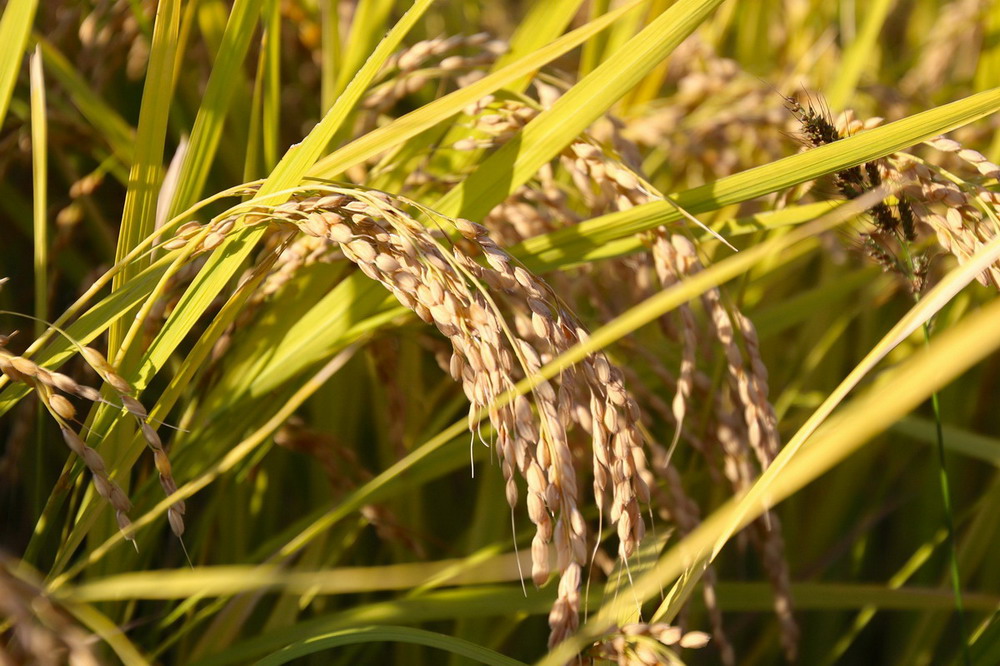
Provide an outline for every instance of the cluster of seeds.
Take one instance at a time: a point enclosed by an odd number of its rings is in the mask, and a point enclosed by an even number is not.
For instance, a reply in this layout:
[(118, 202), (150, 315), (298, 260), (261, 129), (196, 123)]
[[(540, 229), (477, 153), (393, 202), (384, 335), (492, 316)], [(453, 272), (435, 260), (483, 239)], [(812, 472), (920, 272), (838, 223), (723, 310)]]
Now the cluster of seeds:
[(227, 217), (219, 220), (214, 220), (207, 225), (194, 221), (186, 222), (175, 231), (170, 239), (166, 240), (161, 246), (163, 250), (176, 250), (184, 247), (193, 241), (198, 242), (193, 251), (194, 256), (215, 250), (225, 240), (226, 236), (233, 228), (236, 221), (236, 217)]
[[(496, 238), (512, 244), (568, 224), (576, 224), (584, 218), (571, 205), (565, 188), (557, 179), (556, 164), (550, 163), (542, 166), (530, 182), (518, 188), (484, 217), (483, 223)], [(456, 150), (468, 151), (495, 147), (511, 138), (557, 98), (559, 92), (552, 86), (536, 81), (532, 85), (540, 101), (536, 106), (517, 99), (498, 100), (491, 95), (466, 108), (465, 112), (472, 120), (472, 134), (478, 138), (468, 137), (455, 142), (453, 146)]]
[[(991, 161), (985, 156), (977, 151), (965, 148), (957, 141), (941, 136), (926, 142), (928, 145), (940, 151), (954, 155), (960, 161), (975, 169), (982, 178), (989, 180), (1000, 180), (1000, 167)], [(988, 200), (992, 203), (996, 203), (997, 198), (995, 193), (982, 187), (973, 185), (977, 191), (994, 195)]]
[[(291, 275), (301, 264), (345, 257), (393, 292), (398, 300), (450, 338), (452, 349), (448, 370), (462, 384), (470, 400), (470, 431), (480, 433), (477, 412), (586, 333), (549, 287), (516, 264), (477, 224), (457, 219), (454, 246), (443, 234), (416, 223), (404, 209), (412, 205), (377, 192), (317, 187), (315, 196), (299, 197), (272, 210), (255, 209), (251, 222), (286, 225), (305, 234), (284, 245), (281, 275)], [(698, 508), (685, 494), (664, 450), (651, 471), (641, 462), (622, 469), (615, 459), (629, 460), (628, 450), (639, 450), (635, 401), (624, 393), (622, 373), (599, 355), (489, 414), (511, 507), (519, 501), (515, 475), (526, 479), (528, 514), (537, 528), (532, 547), (532, 577), (541, 584), (549, 574), (548, 544), (555, 543), (560, 573), (559, 598), (550, 617), (554, 643), (576, 626), (580, 568), (587, 554), (572, 455), (578, 445), (568, 427), (575, 423), (592, 436), (595, 495), (619, 526), (623, 556), (631, 553), (643, 527), (637, 508), (652, 485), (669, 487), (664, 504), (684, 534), (698, 526)], [(708, 457), (713, 449), (683, 426), (695, 392), (719, 403), (718, 434), (727, 476), (737, 488), (746, 488), (756, 476), (752, 459), (765, 468), (779, 447), (773, 410), (767, 398), (767, 379), (752, 324), (714, 291), (704, 299), (714, 335), (722, 344), (733, 389), (720, 397), (694, 360), (702, 334), (690, 305), (678, 310), (681, 366), (676, 380), (664, 367), (664, 383), (674, 387), (674, 400), (665, 411), (675, 423), (675, 440), (683, 436)], [(628, 208), (656, 198), (619, 155), (637, 153), (612, 120), (606, 142), (584, 135), (483, 221), (511, 242), (578, 220), (568, 197), (579, 197), (591, 214)], [(539, 103), (489, 97), (467, 110), (481, 138), (462, 140), (452, 147), (464, 150), (492, 148), (515, 134), (559, 95), (555, 87), (536, 83)], [(661, 230), (650, 258), (665, 286), (701, 269), (689, 240)], [(776, 529), (760, 542), (766, 565), (777, 585), (785, 645), (794, 641), (798, 631), (792, 616), (780, 531)], [(724, 664), (734, 662), (714, 593), (714, 573), (707, 573), (704, 591)], [(635, 278), (637, 291), (646, 292), (653, 284), (637, 279), (648, 263), (640, 257), (621, 269)], [(181, 233), (183, 238), (206, 238), (205, 228), (192, 226)], [(569, 192), (556, 172), (560, 165), (577, 192)], [(230, 225), (233, 218), (223, 218), (209, 226)], [(631, 488), (633, 476), (643, 482), (641, 490)], [(736, 405), (736, 420), (724, 418)], [(625, 437), (615, 438), (629, 420)], [(776, 525), (776, 517), (768, 516), (767, 526)]]
[[(914, 208), (909, 199), (900, 192), (894, 206), (884, 200), (876, 203), (867, 211), (873, 226), (871, 231), (860, 234), (860, 248), (886, 271), (895, 272), (906, 279), (913, 293), (919, 293), (923, 288), (929, 261), (926, 256), (911, 253), (916, 237)], [(818, 109), (811, 104), (804, 107), (795, 99), (785, 98), (788, 108), (801, 124), (801, 130), (807, 144), (814, 147), (829, 144), (842, 138), (876, 126), (882, 122), (882, 118), (875, 117), (864, 121), (855, 118), (851, 110), (840, 114), (834, 122), (830, 120), (826, 111)], [(845, 198), (854, 199), (889, 182), (902, 182), (890, 167), (887, 160), (881, 159), (845, 169), (834, 174), (834, 183)]]
[(468, 151), (492, 148), (510, 139), (541, 112), (540, 108), (530, 105), (519, 99), (499, 98), (493, 95), (487, 95), (465, 109), (463, 113), (471, 119), (473, 134), (484, 135), (478, 138), (469, 137), (458, 140), (452, 146), (455, 150)]
[(653, 666), (660, 664), (681, 662), (675, 653), (676, 649), (697, 649), (705, 647), (710, 639), (706, 633), (696, 631), (684, 632), (681, 628), (662, 623), (649, 624), (643, 623), (636, 623), (621, 627), (608, 637), (593, 646), (586, 656), (596, 659), (607, 660), (625, 666)]
[[(634, 171), (615, 153), (617, 149), (629, 153), (633, 162), (638, 162), (638, 152), (633, 144), (623, 139), (614, 120), (610, 118), (600, 125), (602, 135), (607, 135), (608, 142), (599, 141), (589, 132), (563, 149), (558, 159), (591, 216), (612, 210), (624, 210), (656, 198), (641, 183)], [(533, 182), (521, 187), (488, 214), (484, 222), (491, 230), (503, 231), (511, 225), (517, 233), (512, 239), (521, 240), (562, 225), (576, 223), (582, 218), (569, 203), (565, 186), (558, 182), (553, 163), (541, 167)], [(518, 99), (497, 100), (489, 96), (466, 109), (466, 114), (473, 118), (473, 130), (486, 138), (465, 138), (453, 144), (456, 150), (471, 150), (491, 148), (504, 142), (516, 134), (542, 110), (551, 106), (560, 95), (558, 88), (539, 82), (533, 82), (539, 101), (535, 106)], [(609, 148), (607, 143), (613, 144), (615, 149)]]
[[(456, 35), (419, 41), (389, 58), (382, 70), (381, 82), (375, 85), (363, 101), (363, 106), (376, 112), (382, 112), (390, 108), (402, 98), (421, 89), (430, 81), (445, 78), (458, 78), (460, 85), (469, 75), (477, 76), (509, 48), (505, 41), (492, 39), (488, 33), (479, 33), (472, 35)], [(471, 55), (462, 55), (461, 50), (473, 51)]]
[[(1000, 168), (977, 151), (966, 149), (956, 141), (942, 137), (927, 142), (930, 146), (953, 156), (959, 163), (977, 171), (975, 176), (959, 177), (919, 161), (904, 152), (893, 156), (891, 167), (908, 183), (902, 190), (911, 201), (915, 218), (930, 227), (936, 234), (939, 244), (962, 264), (1000, 233), (1000, 194), (984, 186), (984, 181), (1000, 180)], [(982, 284), (1000, 289), (1000, 265), (994, 264), (977, 278)]]
[[(584, 137), (572, 143), (560, 156), (560, 161), (592, 214), (615, 210), (624, 210), (653, 200), (657, 197), (647, 189), (633, 170), (616, 153), (631, 153), (629, 142), (618, 134), (614, 123), (609, 121), (606, 134), (617, 150), (611, 150), (592, 138)], [(654, 454), (654, 469), (645, 471), (647, 485), (658, 494), (658, 505), (666, 508), (670, 517), (684, 535), (692, 531), (700, 523), (697, 505), (684, 493), (680, 475), (670, 464), (669, 454), (654, 442), (649, 442)], [(699, 334), (691, 308), (686, 305), (678, 309), (682, 324), (680, 332), (682, 358), (678, 378), (674, 379), (653, 354), (644, 355), (644, 361), (658, 370), (666, 383), (675, 385), (676, 394), (668, 414), (675, 422), (675, 443), (681, 434), (696, 372), (695, 356)], [(739, 376), (744, 385), (753, 385), (758, 401), (746, 408), (751, 410), (762, 402), (770, 419), (767, 423), (773, 458), (778, 445), (773, 410), (767, 400), (766, 372), (760, 360), (753, 326), (741, 313), (737, 313), (741, 326), (746, 326), (745, 338), (753, 341), (752, 349), (759, 366), (749, 379), (739, 363)], [(704, 576), (703, 590), (717, 646), (725, 664), (735, 663), (735, 656), (723, 629), (721, 613), (716, 600), (714, 570), (709, 569)], [(610, 270), (621, 269), (625, 281), (639, 290), (634, 299), (639, 301), (652, 285), (643, 284), (644, 264), (641, 257), (610, 262)], [(673, 282), (667, 279), (667, 272), (659, 272), (664, 288), (701, 268), (696, 262), (674, 265)], [(606, 309), (607, 297), (596, 290), (588, 300), (597, 304), (603, 316), (609, 319), (615, 315)], [(552, 175), (539, 173), (542, 192), (556, 190), (548, 181)], [(500, 206), (488, 218), (509, 216), (510, 206)], [(691, 257), (695, 249), (686, 238), (678, 236), (676, 242), (684, 246)], [(645, 400), (655, 406), (658, 395), (647, 395)], [(667, 238), (667, 231), (662, 229), (655, 233), (656, 237)], [(716, 289), (712, 294), (718, 306), (721, 298)], [(593, 288), (595, 280), (585, 280), (586, 288)], [(637, 379), (629, 384), (637, 388), (643, 384)], [(735, 348), (730, 333), (728, 349)], [(658, 262), (663, 258), (652, 252), (654, 261)], [(782, 561), (781, 569), (787, 577), (787, 567)], [(745, 390), (739, 396), (748, 398), (750, 392)], [(727, 311), (717, 306), (712, 312)], [(529, 193), (539, 190), (521, 188)], [(661, 483), (667, 487), (666, 492), (660, 489)], [(558, 206), (551, 209), (558, 214)]]
[[(880, 201), (869, 212), (875, 229), (861, 235), (861, 247), (883, 270), (897, 273), (907, 279), (912, 293), (919, 293), (925, 285), (931, 259), (926, 255), (913, 252), (917, 223), (922, 222), (935, 231), (940, 245), (963, 263), (1000, 233), (1000, 195), (984, 186), (983, 182), (1000, 179), (1000, 168), (979, 152), (964, 148), (959, 142), (942, 137), (925, 142), (929, 146), (952, 156), (957, 163), (975, 171), (975, 176), (960, 177), (903, 152), (839, 172), (834, 180), (846, 198), (853, 198), (886, 182), (902, 183), (895, 206)], [(847, 111), (831, 123), (823, 113), (788, 99), (789, 107), (802, 124), (802, 130), (812, 145), (821, 145), (879, 124), (882, 118), (872, 118), (862, 122)], [(1000, 288), (1000, 266), (994, 265), (978, 277), (980, 283)]]
[[(786, 98), (789, 109), (802, 125), (802, 132), (813, 147), (829, 144), (862, 130), (877, 126), (882, 118), (872, 118), (864, 122), (857, 120), (848, 111), (840, 115), (835, 123), (829, 120), (826, 113), (819, 111), (811, 105), (805, 108), (796, 100)], [(868, 210), (879, 236), (901, 235), (904, 240), (912, 243), (915, 239), (913, 216), (908, 203), (901, 198), (893, 209), (884, 201), (876, 203)], [(850, 167), (835, 174), (835, 184), (846, 199), (854, 199), (867, 192), (883, 185), (882, 173), (886, 168), (882, 160), (869, 162), (861, 166)]]
[[(654, 196), (642, 186), (634, 171), (606, 145), (588, 133), (571, 143), (559, 156), (559, 160), (592, 215), (611, 210), (623, 210), (651, 200)], [(530, 104), (521, 99), (499, 99), (489, 95), (464, 110), (472, 120), (474, 133), (482, 138), (463, 138), (452, 145), (457, 150), (475, 150), (492, 148), (510, 139), (543, 110), (550, 107), (559, 97), (560, 89), (538, 81), (532, 83), (538, 98), (537, 104)], [(567, 196), (556, 179), (552, 164), (543, 167), (536, 176), (536, 182), (522, 187), (489, 214), (486, 222), (506, 220), (511, 224), (522, 226), (521, 240), (553, 225), (531, 226), (538, 219), (538, 207), (551, 210), (550, 217), (558, 218), (562, 223), (579, 221), (579, 216), (567, 202)], [(638, 152), (632, 144), (621, 137), (616, 121), (608, 119), (600, 126), (614, 147), (629, 152), (634, 162), (638, 162)]]
[[(781, 447), (776, 417), (768, 396), (768, 375), (760, 353), (755, 327), (745, 315), (724, 305), (721, 292), (714, 287), (703, 294), (702, 303), (711, 320), (713, 332), (724, 350), (734, 403), (742, 409), (742, 423), (729, 423), (720, 418), (719, 442), (723, 448), (726, 474), (737, 491), (744, 492), (758, 475), (749, 466), (747, 447), (757, 459), (760, 470), (767, 469)], [(784, 558), (784, 544), (777, 515), (768, 513), (757, 525), (761, 550), (767, 572), (775, 588), (775, 606), (782, 628), (782, 640), (787, 654), (794, 655), (799, 631), (793, 613), (787, 563)], [(662, 228), (652, 235), (651, 249), (658, 276), (665, 288), (702, 270), (695, 247), (689, 239), (679, 234), (669, 235)], [(703, 338), (690, 305), (684, 305), (677, 312), (684, 341), (681, 370), (672, 407), (673, 415), (679, 430), (686, 412), (686, 405), (695, 387), (697, 377), (694, 364), (695, 341)], [(716, 411), (720, 415), (732, 412), (724, 403)], [(746, 360), (736, 338), (737, 331), (746, 351)]]
[[(92, 475), (95, 489), (99, 495), (109, 502), (115, 511), (118, 524), (126, 539), (135, 540), (128, 528), (131, 524), (128, 515), (131, 505), (123, 490), (110, 479), (103, 459), (97, 451), (89, 446), (71, 424), (78, 423), (76, 408), (66, 396), (73, 396), (92, 402), (101, 402), (114, 405), (103, 398), (99, 390), (77, 382), (68, 375), (43, 368), (27, 358), (10, 353), (5, 347), (10, 336), (1, 336), (0, 341), (0, 371), (11, 380), (33, 388), (46, 409), (59, 426), (65, 443), (84, 463)], [(131, 395), (133, 389), (100, 352), (90, 346), (80, 346), (79, 350), (82, 358), (116, 393), (122, 407), (135, 418), (144, 439), (152, 452), (162, 488), (168, 496), (178, 489), (172, 475), (170, 462), (156, 429), (147, 422), (148, 414), (144, 406)], [(174, 534), (179, 537), (183, 534), (185, 506), (184, 501), (176, 501), (168, 509), (168, 520)]]
[(609, 153), (608, 149), (600, 146), (593, 141), (581, 140), (573, 143), (561, 157), (564, 166), (588, 205), (593, 210), (626, 210), (632, 207), (649, 201), (655, 198), (641, 183), (633, 171)]
[[(777, 453), (780, 443), (774, 411), (768, 400), (767, 371), (760, 356), (755, 329), (750, 321), (735, 308), (732, 315), (723, 303), (721, 292), (713, 287), (702, 296), (704, 306), (712, 320), (712, 328), (725, 353), (728, 373), (743, 414), (748, 436), (747, 443), (758, 459), (761, 469), (766, 469)], [(672, 263), (675, 270), (670, 277), (675, 280), (684, 275), (690, 275), (702, 270), (694, 246), (686, 237), (675, 234), (669, 238), (669, 245), (661, 234), (653, 248), (653, 253), (663, 255), (660, 264), (665, 267)], [(737, 329), (747, 349), (750, 363), (745, 364), (742, 352), (734, 334)]]
[[(723, 462), (735, 488), (745, 490), (758, 475), (747, 456), (748, 449), (758, 458), (757, 470), (767, 468), (780, 446), (774, 411), (768, 399), (767, 373), (762, 361), (754, 327), (737, 309), (723, 306), (721, 292), (712, 289), (703, 300), (712, 321), (712, 329), (726, 355), (733, 390), (720, 399), (712, 381), (696, 368), (697, 343), (704, 336), (689, 305), (677, 309), (680, 326), (667, 326), (681, 345), (681, 364), (677, 379), (662, 368), (664, 383), (674, 387), (674, 400), (665, 412), (675, 423), (675, 441), (682, 436), (685, 416), (698, 381), (705, 399), (717, 401), (720, 415), (730, 414), (735, 404), (744, 417), (736, 423), (720, 423)], [(549, 164), (484, 219), (485, 224), (513, 242), (578, 220), (571, 207), (570, 197), (581, 200), (591, 215), (626, 209), (657, 198), (619, 155), (638, 155), (638, 149), (623, 135), (617, 122), (610, 118), (603, 130), (605, 142), (586, 135), (569, 145), (558, 158), (576, 191), (568, 194)], [(493, 146), (513, 135), (539, 111), (519, 100), (487, 101), (466, 111), (477, 119), (476, 129), (489, 138), (463, 140), (455, 148), (479, 149)], [(783, 559), (783, 541), (775, 515), (762, 522), (763, 528), (775, 527), (758, 540), (764, 563), (775, 586), (783, 640), (788, 653), (793, 655), (799, 630), (792, 614), (787, 562)], [(670, 466), (668, 454), (651, 441), (657, 463), (647, 473), (647, 485), (656, 490), (664, 483), (669, 489), (660, 501), (683, 534), (693, 530), (699, 522), (697, 506), (683, 493), (678, 472)], [(653, 235), (660, 240), (651, 254), (663, 286), (668, 286), (701, 269), (693, 245), (685, 238), (660, 230)], [(640, 257), (613, 261), (592, 270), (617, 271), (627, 277), (623, 282), (636, 290), (632, 303), (644, 297), (652, 286), (643, 284), (644, 264)], [(735, 656), (723, 632), (721, 614), (714, 595), (714, 574), (710, 570), (705, 577), (704, 592), (711, 616), (715, 638), (725, 664), (735, 663)], [(595, 304), (604, 318), (616, 316), (608, 307), (607, 294), (600, 293), (599, 280), (587, 279), (581, 288), (594, 291), (585, 300)], [(550, 105), (559, 91), (543, 84), (538, 90), (539, 107)], [(686, 440), (697, 442), (703, 454), (710, 457), (709, 447), (687, 432)], [(647, 395), (645, 401), (655, 409), (658, 395)], [(736, 331), (750, 361), (745, 362)], [(651, 368), (659, 365), (655, 358), (647, 358)], [(622, 285), (621, 276), (609, 282)], [(642, 387), (638, 381), (630, 381), (631, 386)], [(572, 284), (564, 291), (571, 294)]]
[(537, 529), (532, 544), (532, 578), (539, 586), (550, 577), (549, 546), (554, 543), (560, 580), (558, 598), (550, 615), (551, 642), (559, 642), (578, 626), (580, 574), (587, 558), (587, 525), (580, 510), (579, 476), (574, 464), (581, 439), (571, 436), (574, 424), (586, 432), (590, 444), (597, 506), (606, 508), (618, 531), (620, 556), (630, 557), (645, 533), (639, 504), (648, 501), (649, 492), (642, 475), (646, 465), (638, 428), (639, 408), (624, 387), (622, 373), (602, 354), (594, 354), (551, 381), (541, 381), (527, 394), (497, 405), (499, 397), (512, 390), (519, 379), (537, 374), (542, 365), (586, 337), (584, 329), (544, 282), (521, 266), (490, 237), (484, 227), (466, 220), (453, 220), (454, 242), (418, 223), (408, 211), (412, 204), (379, 192), (325, 188), (318, 195), (298, 198), (271, 209), (269, 222), (295, 226), (305, 234), (337, 244), (345, 257), (392, 292), (397, 300), (447, 337), (453, 348), (448, 371), (461, 383), (470, 402), (469, 427), (474, 437), (483, 438), (479, 414), (485, 410), (492, 428), (492, 438), (506, 484), (505, 497), (512, 508), (520, 501), (515, 476), (520, 474), (527, 486), (527, 514)]

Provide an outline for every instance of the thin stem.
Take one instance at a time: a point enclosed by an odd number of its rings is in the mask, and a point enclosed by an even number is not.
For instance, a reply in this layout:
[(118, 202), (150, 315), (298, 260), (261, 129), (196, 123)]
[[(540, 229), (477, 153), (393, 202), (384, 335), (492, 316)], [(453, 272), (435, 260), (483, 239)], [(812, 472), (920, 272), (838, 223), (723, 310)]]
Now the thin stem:
[[(950, 488), (946, 465), (942, 419), (938, 391), (931, 393), (931, 403), (935, 421), (939, 484), (941, 492), (949, 555), (949, 566), (961, 645), (964, 666), (972, 666), (961, 587), (956, 538)], [(911, 279), (915, 274), (915, 265), (908, 243), (897, 232), (896, 236), (903, 253)], [(923, 324), (925, 346), (930, 347), (930, 321)], [(919, 301), (920, 293), (914, 291), (914, 299)]]
[[(935, 390), (931, 395), (931, 403), (934, 415), (936, 434), (939, 469), (939, 483), (941, 491), (950, 560), (950, 573), (959, 628), (958, 626), (964, 666), (973, 666), (967, 639), (968, 636), (961, 587), (956, 539), (949, 481), (946, 466), (942, 421), (938, 394)], [(930, 327), (928, 322), (923, 325), (925, 344), (930, 346)]]

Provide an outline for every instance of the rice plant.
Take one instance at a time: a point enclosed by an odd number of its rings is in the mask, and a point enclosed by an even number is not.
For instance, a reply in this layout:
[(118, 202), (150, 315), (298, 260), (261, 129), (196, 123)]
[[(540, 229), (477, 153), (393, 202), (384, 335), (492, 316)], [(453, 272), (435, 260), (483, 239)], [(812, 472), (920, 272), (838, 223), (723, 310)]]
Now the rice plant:
[(5, 237), (0, 247), (0, 664), (519, 664), (996, 664), (1000, 659), (997, 580), (1000, 435), (995, 420), (1000, 332), (1000, 4), (979, 0), (820, 2), (816, 0), (554, 0), (526, 3), (407, 0), (109, 0), (72, 3), (7, 0), (0, 19), (0, 217)]

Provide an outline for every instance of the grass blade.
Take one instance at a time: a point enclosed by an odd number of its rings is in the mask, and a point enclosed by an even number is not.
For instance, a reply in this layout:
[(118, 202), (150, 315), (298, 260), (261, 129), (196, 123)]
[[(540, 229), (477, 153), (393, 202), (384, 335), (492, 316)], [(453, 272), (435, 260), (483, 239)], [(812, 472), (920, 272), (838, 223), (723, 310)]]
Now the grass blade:
[(5, 120), (18, 75), (32, 25), (34, 21), (38, 0), (9, 0), (0, 19), (0, 43), (5, 45), (0, 54), (0, 125)]

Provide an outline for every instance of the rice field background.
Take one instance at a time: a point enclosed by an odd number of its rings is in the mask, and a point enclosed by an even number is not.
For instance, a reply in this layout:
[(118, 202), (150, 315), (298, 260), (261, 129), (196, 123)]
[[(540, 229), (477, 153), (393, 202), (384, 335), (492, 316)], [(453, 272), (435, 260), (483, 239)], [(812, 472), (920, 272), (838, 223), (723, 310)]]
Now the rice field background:
[(999, 404), (1000, 330), (1000, 3), (983, 0), (679, 0), (499, 2), (452, 0), (101, 0), (75, 3), (7, 0), (0, 28), (0, 664), (947, 664), (1000, 664)]

